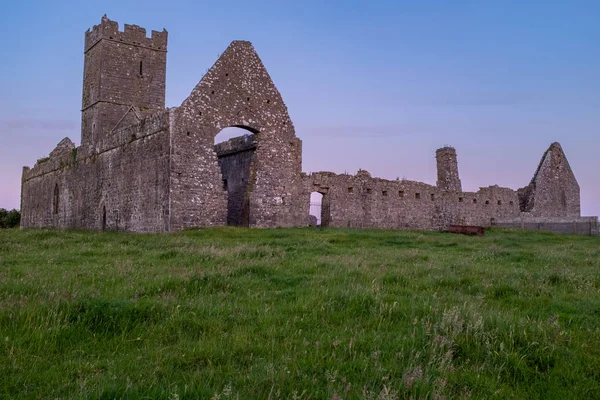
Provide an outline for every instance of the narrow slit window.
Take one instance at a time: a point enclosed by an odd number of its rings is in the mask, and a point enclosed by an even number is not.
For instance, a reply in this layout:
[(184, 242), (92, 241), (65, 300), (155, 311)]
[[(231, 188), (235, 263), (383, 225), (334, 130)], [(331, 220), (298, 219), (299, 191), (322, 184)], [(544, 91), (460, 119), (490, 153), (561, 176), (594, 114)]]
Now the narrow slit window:
[(53, 212), (54, 214), (58, 214), (59, 208), (59, 191), (58, 184), (55, 184), (54, 190), (53, 207)]
[(139, 66), (139, 74), (142, 75), (143, 75), (143, 61), (140, 61)]
[(228, 181), (227, 179), (223, 179), (222, 181), (223, 185), (223, 190), (228, 190)]
[(435, 201), (435, 194), (431, 194), (430, 197), (431, 197), (431, 201)]
[(398, 192), (399, 199), (400, 198), (404, 198), (404, 190), (403, 192), (402, 190)]

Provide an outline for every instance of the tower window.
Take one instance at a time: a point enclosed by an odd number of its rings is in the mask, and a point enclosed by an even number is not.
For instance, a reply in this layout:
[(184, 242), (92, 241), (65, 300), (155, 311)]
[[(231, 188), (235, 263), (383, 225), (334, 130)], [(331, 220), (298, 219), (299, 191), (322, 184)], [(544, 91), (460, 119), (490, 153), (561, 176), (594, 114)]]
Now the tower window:
[(142, 75), (143, 75), (143, 61), (140, 61), (139, 66), (139, 74)]
[(431, 194), (430, 197), (431, 197), (431, 201), (435, 201), (435, 194)]
[(353, 187), (348, 187), (348, 193), (353, 193)]
[(404, 198), (404, 190), (403, 192), (402, 190), (398, 192), (399, 199), (400, 198)]
[(420, 199), (420, 193), (415, 193), (415, 199)]
[(388, 196), (388, 191), (384, 190), (383, 192), (382, 190), (382, 195), (384, 196)]

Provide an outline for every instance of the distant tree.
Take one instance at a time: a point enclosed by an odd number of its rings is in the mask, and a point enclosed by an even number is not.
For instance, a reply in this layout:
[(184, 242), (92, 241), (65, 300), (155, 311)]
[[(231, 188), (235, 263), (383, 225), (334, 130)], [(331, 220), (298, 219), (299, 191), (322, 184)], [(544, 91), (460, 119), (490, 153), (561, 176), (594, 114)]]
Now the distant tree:
[(19, 211), (15, 209), (9, 211), (3, 208), (0, 208), (0, 228), (12, 228), (20, 226), (20, 221), (21, 215)]

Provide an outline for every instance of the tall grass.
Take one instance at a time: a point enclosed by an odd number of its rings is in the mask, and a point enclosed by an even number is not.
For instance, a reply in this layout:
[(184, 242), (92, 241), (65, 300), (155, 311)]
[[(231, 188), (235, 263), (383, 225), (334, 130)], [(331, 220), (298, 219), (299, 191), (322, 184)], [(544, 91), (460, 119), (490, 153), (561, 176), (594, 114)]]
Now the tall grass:
[(360, 399), (549, 398), (600, 398), (600, 240), (596, 237), (577, 237), (535, 232), (493, 231), (482, 238), (423, 232), (298, 229), (256, 230), (221, 228), (157, 235), (45, 230), (0, 230), (0, 398), (141, 398), (162, 399), (209, 398)]

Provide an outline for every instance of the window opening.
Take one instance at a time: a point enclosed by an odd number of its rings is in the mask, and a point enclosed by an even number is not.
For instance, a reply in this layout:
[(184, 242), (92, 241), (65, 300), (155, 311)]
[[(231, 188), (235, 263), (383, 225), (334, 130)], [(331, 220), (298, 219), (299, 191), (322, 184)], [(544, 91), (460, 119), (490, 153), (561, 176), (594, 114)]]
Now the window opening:
[(59, 206), (59, 189), (58, 184), (55, 184), (54, 190), (53, 205), (53, 212), (54, 214), (58, 214)]

